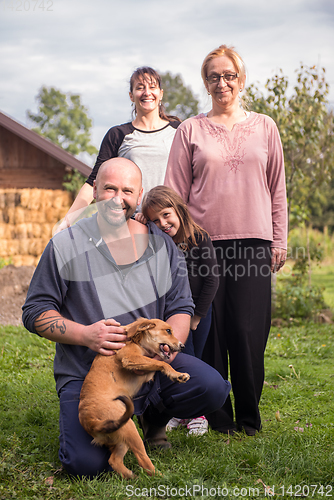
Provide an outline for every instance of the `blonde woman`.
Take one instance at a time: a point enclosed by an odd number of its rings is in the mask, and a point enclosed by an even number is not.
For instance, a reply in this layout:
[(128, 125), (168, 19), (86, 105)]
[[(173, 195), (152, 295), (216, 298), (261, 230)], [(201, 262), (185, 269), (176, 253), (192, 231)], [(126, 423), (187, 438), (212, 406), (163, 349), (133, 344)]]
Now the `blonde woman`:
[(216, 251), (220, 277), (219, 287), (213, 303), (212, 325), (204, 352), (203, 359), (216, 368), (225, 379), (230, 375), (235, 402), (234, 411), (229, 397), (221, 409), (208, 416), (211, 427), (218, 431), (231, 434), (241, 429), (251, 436), (261, 429), (261, 420), (258, 406), (264, 382), (264, 354), (271, 322), (271, 271), (275, 272), (283, 266), (286, 258), (287, 238), (287, 209), (283, 152), (278, 130), (273, 120), (265, 115), (246, 111), (241, 105), (239, 96), (245, 86), (246, 77), (245, 66), (241, 57), (233, 47), (222, 45), (207, 55), (202, 66), (202, 78), (212, 104), (210, 111), (184, 121), (177, 129), (171, 150), (164, 183), (178, 192), (186, 203), (194, 221), (209, 233)]

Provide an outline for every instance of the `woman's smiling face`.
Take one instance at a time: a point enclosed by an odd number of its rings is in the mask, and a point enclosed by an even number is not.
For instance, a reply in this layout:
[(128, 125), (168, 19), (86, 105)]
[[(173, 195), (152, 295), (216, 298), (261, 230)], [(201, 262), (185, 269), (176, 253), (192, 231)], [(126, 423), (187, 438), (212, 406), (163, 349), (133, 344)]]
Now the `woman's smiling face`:
[(163, 94), (163, 90), (159, 86), (155, 79), (149, 75), (147, 75), (147, 78), (143, 79), (142, 78), (135, 81), (132, 92), (129, 92), (130, 98), (135, 105), (137, 112), (147, 113), (159, 108), (160, 101), (162, 100)]

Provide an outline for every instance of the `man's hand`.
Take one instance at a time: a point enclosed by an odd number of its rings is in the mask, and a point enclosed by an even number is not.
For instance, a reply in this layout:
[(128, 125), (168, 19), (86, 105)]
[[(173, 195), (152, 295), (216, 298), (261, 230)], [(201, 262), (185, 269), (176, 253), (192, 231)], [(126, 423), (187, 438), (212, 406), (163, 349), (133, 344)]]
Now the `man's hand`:
[(199, 322), (200, 324), (201, 317), (196, 315), (195, 315), (191, 318), (190, 323), (190, 329), (193, 331), (197, 329)]
[(78, 345), (85, 346), (98, 353), (105, 355), (111, 355), (115, 354), (115, 350), (125, 346), (124, 342), (127, 338), (124, 328), (117, 322), (113, 319), (102, 320), (90, 325), (84, 325), (74, 322), (63, 317), (56, 310), (50, 310), (41, 314), (35, 321), (35, 328), (37, 333), (43, 337), (55, 342), (71, 345)]
[(271, 263), (271, 270), (273, 273), (277, 272), (284, 266), (286, 259), (287, 255), (287, 251), (284, 249), (276, 247), (272, 247), (274, 248), (271, 248), (271, 256), (272, 254)]
[(127, 338), (124, 328), (119, 325), (121, 324), (112, 319), (108, 319), (99, 321), (91, 325), (86, 326), (83, 333), (85, 341), (84, 345), (88, 347), (92, 350), (103, 355), (111, 355), (115, 354), (115, 351), (125, 346), (124, 342)]

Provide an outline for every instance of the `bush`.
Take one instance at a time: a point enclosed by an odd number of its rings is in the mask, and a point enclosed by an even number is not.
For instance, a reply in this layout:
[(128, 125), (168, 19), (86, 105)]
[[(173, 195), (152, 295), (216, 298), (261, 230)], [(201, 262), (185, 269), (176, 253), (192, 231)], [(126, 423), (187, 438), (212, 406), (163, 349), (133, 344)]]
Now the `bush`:
[(276, 299), (273, 317), (276, 317), (288, 320), (292, 318), (299, 319), (313, 319), (318, 311), (327, 307), (324, 300), (323, 293), (323, 289), (317, 286), (311, 286), (303, 284), (299, 284), (294, 281), (292, 277), (285, 280), (277, 287), (276, 294)]
[(318, 265), (323, 259), (325, 254), (324, 247), (321, 240), (324, 236), (317, 231), (309, 230), (307, 234), (303, 229), (291, 231), (289, 238), (289, 251), (294, 259), (294, 263), (291, 275), (279, 280), (274, 294), (275, 302), (273, 305), (273, 317), (288, 320), (292, 318), (305, 320), (314, 318), (319, 311), (327, 307), (324, 299), (323, 292), (324, 289), (311, 283), (311, 265), (314, 264)]
[(299, 228), (295, 228), (289, 231), (288, 248), (288, 258), (295, 260), (299, 258), (307, 256), (307, 240), (309, 239), (310, 254), (319, 254), (320, 260), (327, 259), (331, 260), (333, 258), (334, 250), (334, 236), (328, 234), (328, 230), (323, 232), (311, 228), (301, 227)]

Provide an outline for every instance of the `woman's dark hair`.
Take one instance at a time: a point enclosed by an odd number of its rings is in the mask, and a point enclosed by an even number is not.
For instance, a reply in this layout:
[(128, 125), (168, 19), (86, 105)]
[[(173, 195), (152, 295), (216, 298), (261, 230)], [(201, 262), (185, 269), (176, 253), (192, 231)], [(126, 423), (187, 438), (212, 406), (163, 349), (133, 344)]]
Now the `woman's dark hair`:
[[(132, 93), (136, 81), (143, 81), (145, 80), (150, 82), (154, 81), (161, 90), (162, 88), (162, 82), (161, 77), (157, 71), (150, 67), (140, 67), (135, 70), (131, 76), (130, 81), (130, 92)], [(167, 115), (165, 109), (164, 104), (161, 102), (159, 106), (159, 115), (161, 119), (169, 121), (181, 121), (177, 116)], [(134, 114), (136, 114), (136, 110), (134, 107)]]

